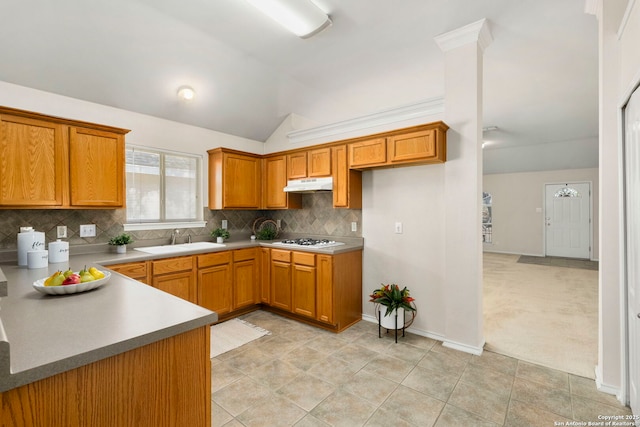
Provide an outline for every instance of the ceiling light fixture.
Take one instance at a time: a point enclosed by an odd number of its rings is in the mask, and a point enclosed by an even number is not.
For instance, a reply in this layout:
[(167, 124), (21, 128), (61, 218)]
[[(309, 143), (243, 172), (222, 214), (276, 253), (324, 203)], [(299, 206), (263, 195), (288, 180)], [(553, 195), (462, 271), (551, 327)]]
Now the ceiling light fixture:
[(190, 101), (195, 97), (195, 93), (194, 89), (189, 86), (182, 86), (178, 89), (177, 93), (178, 97), (182, 100), (186, 101)]
[(313, 36), (332, 24), (332, 22), (328, 15), (312, 2), (309, 0), (248, 0), (246, 1), (290, 31), (303, 39)]
[(499, 129), (498, 126), (486, 126), (488, 127), (483, 127), (482, 130), (484, 132), (494, 131)]

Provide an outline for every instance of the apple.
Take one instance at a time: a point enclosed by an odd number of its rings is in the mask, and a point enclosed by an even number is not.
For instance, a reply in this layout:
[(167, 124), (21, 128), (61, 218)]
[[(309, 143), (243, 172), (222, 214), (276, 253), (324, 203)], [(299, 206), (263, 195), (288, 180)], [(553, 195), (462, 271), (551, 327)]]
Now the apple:
[(68, 285), (81, 283), (81, 278), (78, 274), (74, 273), (71, 273), (62, 283), (62, 285)]

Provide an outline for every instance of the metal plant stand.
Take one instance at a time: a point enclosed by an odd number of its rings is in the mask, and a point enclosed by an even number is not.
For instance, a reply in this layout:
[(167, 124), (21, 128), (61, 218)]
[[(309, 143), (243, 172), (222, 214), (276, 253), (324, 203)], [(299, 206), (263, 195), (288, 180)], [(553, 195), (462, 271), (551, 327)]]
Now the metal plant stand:
[[(405, 329), (412, 324), (416, 314), (416, 311), (411, 311), (411, 319), (407, 321), (406, 319), (402, 319), (403, 323), (402, 328), (402, 337), (405, 337)], [(380, 313), (379, 308), (379, 304), (375, 304), (375, 311), (378, 322), (379, 334), (379, 338), (382, 338), (381, 331), (382, 327), (381, 323), (381, 319), (382, 315)], [(399, 342), (398, 341), (398, 314), (396, 309), (395, 318), (395, 343)], [(389, 329), (385, 327), (387, 335), (389, 333)], [(412, 302), (411, 304), (415, 309), (415, 306)], [(406, 310), (403, 312), (406, 313)]]

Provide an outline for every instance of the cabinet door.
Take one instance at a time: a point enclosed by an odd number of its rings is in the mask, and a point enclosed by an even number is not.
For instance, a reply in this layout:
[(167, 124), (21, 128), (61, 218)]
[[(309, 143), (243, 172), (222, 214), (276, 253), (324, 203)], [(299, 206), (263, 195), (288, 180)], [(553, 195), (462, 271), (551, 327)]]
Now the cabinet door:
[(298, 208), (302, 208), (301, 195), (299, 194), (284, 193), (283, 189), (287, 184), (287, 156), (281, 156), (269, 157), (264, 160), (264, 174), (265, 178), (264, 195), (264, 207), (268, 209), (275, 209)]
[(133, 279), (140, 281), (146, 284), (149, 284), (147, 262), (145, 261), (138, 262), (134, 262), (122, 264), (110, 265), (106, 266), (110, 269)]
[(11, 206), (61, 206), (63, 202), (63, 187), (67, 185), (65, 141), (63, 137), (63, 129), (61, 125), (43, 121), (6, 115), (0, 115), (0, 189), (0, 205)]
[(387, 138), (390, 162), (401, 162), (427, 160), (436, 156), (436, 146), (435, 129), (391, 136)]
[(349, 169), (348, 164), (348, 153), (346, 145), (332, 147), (333, 177), (334, 186), (333, 193), (333, 206), (339, 208), (362, 209), (362, 187), (361, 172)]
[(310, 150), (307, 155), (308, 159), (308, 177), (322, 177), (331, 176), (331, 148), (323, 148), (321, 149)]
[(257, 263), (256, 258), (233, 263), (233, 272), (234, 286), (233, 301), (234, 299), (233, 308), (234, 310), (244, 307), (255, 305), (257, 297), (256, 293), (258, 276), (257, 275)]
[(298, 179), (307, 177), (307, 152), (297, 152), (299, 153), (294, 153), (287, 156), (288, 162), (288, 173), (287, 175), (288, 179)]
[(326, 255), (317, 255), (317, 305), (317, 320), (333, 324), (334, 320), (333, 287), (333, 260), (332, 256)]
[(198, 270), (198, 305), (202, 306), (216, 312), (220, 315), (228, 313), (232, 310), (232, 275), (230, 262), (225, 264), (217, 265)]
[(71, 127), (69, 131), (69, 157), (71, 206), (124, 207), (124, 136), (102, 131)]
[(289, 263), (278, 261), (272, 261), (271, 266), (271, 306), (279, 308), (287, 311), (291, 311), (291, 264)]
[(154, 276), (152, 280), (152, 286), (166, 292), (191, 302), (195, 304), (197, 301), (195, 281), (192, 271), (185, 271), (183, 272), (166, 274)]
[(387, 159), (386, 138), (377, 138), (375, 139), (362, 141), (349, 144), (349, 166), (353, 168), (364, 167), (369, 167), (386, 163)]
[(316, 268), (305, 265), (293, 264), (292, 291), (292, 311), (303, 316), (314, 318), (316, 317)]
[(271, 256), (269, 248), (260, 248), (259, 256), (260, 262), (260, 273), (259, 271), (260, 279), (260, 301), (264, 304), (271, 305), (271, 292), (270, 288), (271, 278)]
[(258, 158), (251, 157), (233, 154), (225, 154), (224, 169), (224, 206), (227, 208), (259, 208), (260, 204), (260, 176), (261, 172), (260, 161)]

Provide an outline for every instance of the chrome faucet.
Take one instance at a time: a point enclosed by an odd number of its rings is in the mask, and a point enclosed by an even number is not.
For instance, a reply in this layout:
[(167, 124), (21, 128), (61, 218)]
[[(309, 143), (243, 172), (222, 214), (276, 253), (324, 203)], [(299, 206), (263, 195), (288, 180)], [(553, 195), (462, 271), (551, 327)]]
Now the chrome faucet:
[(175, 245), (177, 235), (179, 234), (179, 229), (175, 229), (172, 234), (171, 239), (170, 245)]
[(191, 236), (189, 233), (187, 236), (187, 242), (188, 244), (192, 243)]

